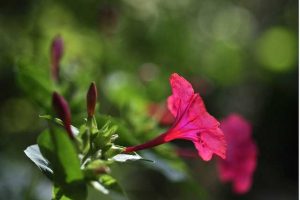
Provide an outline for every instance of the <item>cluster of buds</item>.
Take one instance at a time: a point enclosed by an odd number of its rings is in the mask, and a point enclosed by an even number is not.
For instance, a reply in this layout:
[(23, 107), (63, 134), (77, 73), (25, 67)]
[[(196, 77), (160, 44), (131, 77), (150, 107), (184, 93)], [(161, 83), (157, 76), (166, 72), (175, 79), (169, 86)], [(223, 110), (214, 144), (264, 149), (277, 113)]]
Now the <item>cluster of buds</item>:
[(99, 178), (101, 175), (105, 174), (110, 173), (109, 164), (114, 156), (124, 151), (124, 148), (116, 145), (115, 146), (114, 142), (118, 136), (116, 133), (118, 127), (114, 126), (111, 126), (109, 120), (102, 128), (98, 129), (95, 114), (97, 99), (97, 90), (96, 85), (93, 81), (90, 86), (86, 96), (87, 106), (87, 119), (85, 124), (80, 127), (79, 133), (74, 133), (73, 128), (71, 124), (71, 114), (70, 109), (66, 100), (60, 95), (56, 92), (53, 93), (52, 98), (52, 105), (58, 117), (62, 122), (64, 128), (69, 137), (74, 143), (77, 147), (81, 160), (82, 169), (87, 179), (91, 179), (91, 180)]

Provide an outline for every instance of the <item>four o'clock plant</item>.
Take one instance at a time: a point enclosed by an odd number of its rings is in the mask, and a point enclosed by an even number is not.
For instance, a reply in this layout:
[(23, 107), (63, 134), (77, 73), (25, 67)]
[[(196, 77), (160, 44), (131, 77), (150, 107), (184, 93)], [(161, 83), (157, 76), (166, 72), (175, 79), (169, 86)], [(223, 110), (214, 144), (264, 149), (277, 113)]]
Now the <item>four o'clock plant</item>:
[(224, 159), (232, 156), (230, 152), (227, 153), (227, 143), (231, 145), (231, 141), (227, 142), (228, 136), (225, 137), (223, 132), (217, 119), (208, 113), (200, 94), (194, 92), (192, 85), (185, 79), (181, 76), (175, 73), (170, 76), (170, 83), (172, 90), (172, 95), (167, 98), (167, 107), (169, 111), (164, 110), (163, 116), (168, 116), (167, 124), (172, 123), (169, 129), (151, 140), (141, 144), (135, 144), (131, 141), (131, 146), (124, 147), (116, 144), (118, 136), (118, 127), (108, 118), (100, 122), (96, 112), (98, 92), (95, 82), (91, 83), (86, 94), (86, 117), (78, 124), (72, 124), (72, 113), (67, 100), (60, 93), (64, 91), (61, 86), (60, 70), (60, 63), (63, 53), (63, 42), (62, 37), (58, 36), (53, 39), (51, 47), (51, 78), (55, 85), (58, 92), (53, 92), (52, 95), (51, 107), (53, 112), (48, 115), (41, 116), (41, 118), (47, 121), (47, 127), (40, 134), (37, 139), (37, 144), (29, 146), (24, 152), (41, 170), (53, 183), (53, 188), (52, 199), (86, 199), (89, 187), (93, 188), (104, 194), (108, 194), (112, 192), (124, 193), (122, 189), (118, 184), (112, 173), (112, 164), (116, 162), (123, 163), (129, 161), (145, 160), (135, 152), (142, 150), (151, 148), (178, 139), (191, 141), (194, 145), (198, 155), (205, 161), (211, 160), (214, 154), (218, 156), (221, 164)]
[(94, 82), (91, 84), (87, 93), (87, 117), (82, 124), (76, 127), (71, 124), (71, 114), (69, 106), (66, 100), (58, 92), (53, 92), (52, 97), (52, 106), (55, 114), (40, 116), (48, 122), (48, 128), (43, 131), (38, 137), (36, 145), (29, 146), (24, 152), (42, 171), (53, 183), (53, 199), (86, 199), (87, 195), (87, 188), (91, 187), (105, 194), (109, 194), (111, 190), (121, 193), (123, 192), (117, 182), (110, 174), (111, 171), (110, 166), (115, 162), (125, 162), (129, 161), (144, 160), (137, 154), (122, 154), (124, 147), (119, 146), (114, 143), (118, 136), (116, 132), (117, 126), (111, 126), (109, 120), (99, 129), (95, 115), (95, 111), (97, 99), (97, 89)]

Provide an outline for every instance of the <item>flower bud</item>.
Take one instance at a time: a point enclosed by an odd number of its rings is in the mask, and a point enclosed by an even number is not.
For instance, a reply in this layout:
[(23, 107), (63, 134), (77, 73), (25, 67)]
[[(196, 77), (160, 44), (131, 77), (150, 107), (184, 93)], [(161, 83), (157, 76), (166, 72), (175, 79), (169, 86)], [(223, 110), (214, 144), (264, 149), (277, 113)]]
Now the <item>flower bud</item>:
[(90, 118), (94, 115), (97, 99), (97, 90), (96, 86), (94, 82), (92, 82), (89, 88), (87, 95), (87, 110), (88, 118)]
[(59, 67), (60, 61), (62, 57), (63, 53), (63, 49), (64, 45), (63, 44), (63, 39), (60, 37), (62, 36), (57, 35), (53, 40), (51, 46), (51, 73), (53, 80), (58, 81), (59, 79)]
[(68, 134), (71, 139), (75, 139), (74, 138), (71, 128), (71, 115), (70, 110), (68, 104), (65, 99), (56, 92), (54, 92), (52, 96), (52, 105), (58, 116), (63, 122), (65, 128)]

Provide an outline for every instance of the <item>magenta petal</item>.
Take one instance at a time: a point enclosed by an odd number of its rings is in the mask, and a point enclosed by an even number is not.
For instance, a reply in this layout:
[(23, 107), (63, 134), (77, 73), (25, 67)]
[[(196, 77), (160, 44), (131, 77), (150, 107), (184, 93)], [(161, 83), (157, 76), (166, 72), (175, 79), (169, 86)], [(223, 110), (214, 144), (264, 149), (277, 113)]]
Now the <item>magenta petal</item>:
[(192, 96), (194, 95), (194, 91), (191, 84), (186, 80), (182, 77), (177, 74), (178, 73), (173, 73), (170, 78), (170, 82), (172, 90), (172, 94), (168, 99), (168, 107), (171, 113), (172, 113), (176, 118), (178, 109), (183, 109), (179, 107), (184, 107), (188, 104), (191, 97)]
[[(202, 131), (203, 130), (211, 129), (219, 127), (220, 124), (219, 123), (216, 119), (207, 112), (203, 101), (199, 94), (194, 94), (193, 102), (191, 104), (189, 109), (187, 110), (186, 117), (189, 120), (193, 122), (192, 124)], [(220, 134), (223, 135), (223, 133)]]
[(174, 117), (178, 116), (177, 115), (178, 105), (179, 107), (178, 103), (176, 103), (174, 98), (173, 96), (169, 96), (167, 100), (167, 105), (169, 110)]
[(207, 161), (211, 160), (213, 153), (206, 145), (202, 143), (197, 141), (193, 141), (193, 142), (195, 146), (198, 151), (198, 155), (205, 161)]
[(225, 138), (222, 132), (218, 127), (217, 129), (213, 130), (205, 131), (207, 132), (202, 132), (201, 137), (201, 139), (211, 151), (219, 156), (224, 159), (225, 159), (226, 155), (226, 143)]

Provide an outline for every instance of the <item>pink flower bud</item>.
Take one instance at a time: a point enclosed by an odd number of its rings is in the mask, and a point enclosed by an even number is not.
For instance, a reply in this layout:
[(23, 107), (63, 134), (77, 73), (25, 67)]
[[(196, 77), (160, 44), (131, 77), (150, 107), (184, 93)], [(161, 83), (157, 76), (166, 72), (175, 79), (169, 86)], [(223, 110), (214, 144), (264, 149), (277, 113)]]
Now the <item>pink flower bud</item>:
[(92, 82), (89, 88), (87, 95), (87, 113), (89, 118), (90, 118), (94, 115), (96, 103), (97, 101), (97, 90), (96, 86), (94, 82)]
[(58, 116), (63, 122), (65, 128), (68, 134), (71, 139), (74, 139), (73, 132), (72, 134), (71, 127), (71, 115), (70, 110), (68, 104), (65, 99), (56, 92), (54, 92), (52, 96), (52, 105)]
[(60, 37), (62, 36), (57, 35), (53, 40), (51, 46), (51, 73), (53, 80), (58, 81), (59, 79), (59, 67), (60, 61), (62, 57), (63, 53), (63, 49), (64, 45), (63, 44), (63, 39)]

